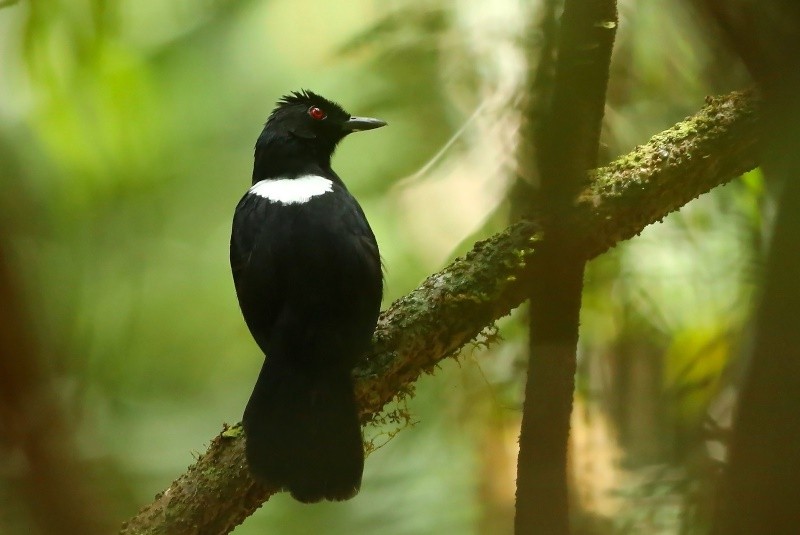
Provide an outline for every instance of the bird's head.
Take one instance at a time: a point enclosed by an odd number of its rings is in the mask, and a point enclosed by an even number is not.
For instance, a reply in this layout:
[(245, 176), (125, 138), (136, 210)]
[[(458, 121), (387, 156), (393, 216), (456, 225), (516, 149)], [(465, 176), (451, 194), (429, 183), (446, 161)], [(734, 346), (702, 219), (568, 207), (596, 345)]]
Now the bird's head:
[(256, 145), (256, 166), (260, 165), (258, 159), (268, 159), (263, 163), (271, 167), (282, 159), (288, 159), (294, 164), (298, 159), (324, 166), (329, 166), (331, 157), (339, 141), (352, 132), (374, 129), (386, 125), (384, 121), (373, 118), (352, 116), (339, 105), (308, 90), (303, 90), (288, 94), (280, 99), (272, 112)]

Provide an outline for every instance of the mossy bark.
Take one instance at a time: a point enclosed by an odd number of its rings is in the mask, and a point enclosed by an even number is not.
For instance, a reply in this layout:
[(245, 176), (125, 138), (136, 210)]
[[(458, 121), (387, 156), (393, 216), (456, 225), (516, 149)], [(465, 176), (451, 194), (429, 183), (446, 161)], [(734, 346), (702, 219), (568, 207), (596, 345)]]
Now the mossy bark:
[[(418, 288), (393, 303), (382, 315), (369, 353), (356, 373), (358, 401), (365, 424), (377, 416), (390, 400), (409, 391), (420, 374), (431, 371), (439, 361), (452, 355), (529, 296), (538, 261), (537, 246), (545, 238), (542, 229), (524, 220), (475, 245), (472, 250), (423, 282)], [(695, 115), (656, 136), (627, 155), (592, 173), (592, 180), (565, 222), (577, 237), (586, 260), (597, 256), (621, 241), (631, 237), (699, 195), (757, 166), (756, 141), (757, 102), (750, 93), (733, 93), (723, 97), (708, 99), (707, 105)], [(248, 475), (244, 453), (244, 435), (236, 426), (213, 438), (207, 451), (152, 502), (122, 526), (121, 534), (209, 535), (229, 533), (276, 491), (259, 486)]]

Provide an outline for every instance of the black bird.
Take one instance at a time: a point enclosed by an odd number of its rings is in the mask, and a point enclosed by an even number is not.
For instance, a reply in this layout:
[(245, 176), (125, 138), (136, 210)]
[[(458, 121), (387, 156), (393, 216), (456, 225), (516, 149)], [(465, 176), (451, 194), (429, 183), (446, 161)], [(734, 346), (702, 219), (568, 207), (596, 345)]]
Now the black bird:
[(307, 504), (323, 500), (343, 500), (353, 497), (360, 489), (364, 456), (358, 411), (355, 403), (351, 370), (367, 349), (378, 318), (383, 287), (382, 267), (376, 240), (361, 207), (331, 167), (331, 157), (337, 145), (348, 133), (385, 126), (384, 120), (351, 116), (335, 103), (307, 90), (284, 95), (272, 112), (256, 144), (252, 185), (238, 204), (234, 216), (230, 248), (230, 259), (238, 301), (250, 332), (266, 357), (243, 416), (247, 459), (251, 473), (268, 486), (289, 491), (294, 498)]

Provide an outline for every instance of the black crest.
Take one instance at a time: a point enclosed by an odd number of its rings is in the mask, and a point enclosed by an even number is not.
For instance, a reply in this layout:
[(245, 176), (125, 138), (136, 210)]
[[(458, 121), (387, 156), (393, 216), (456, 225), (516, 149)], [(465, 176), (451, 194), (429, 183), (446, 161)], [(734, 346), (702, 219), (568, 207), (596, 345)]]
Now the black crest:
[(342, 106), (335, 102), (327, 99), (307, 89), (303, 89), (289, 93), (281, 97), (276, 103), (276, 107), (272, 112), (266, 124), (281, 116), (286, 112), (305, 111), (313, 106), (321, 108), (329, 117), (333, 117), (340, 121), (346, 120), (350, 115)]

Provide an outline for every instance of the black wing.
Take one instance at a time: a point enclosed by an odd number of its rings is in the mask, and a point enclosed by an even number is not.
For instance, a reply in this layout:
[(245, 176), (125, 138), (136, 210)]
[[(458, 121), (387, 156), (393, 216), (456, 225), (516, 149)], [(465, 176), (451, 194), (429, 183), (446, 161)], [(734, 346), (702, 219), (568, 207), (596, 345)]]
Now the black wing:
[(238, 300), (247, 325), (259, 346), (265, 351), (268, 327), (274, 324), (276, 316), (280, 309), (282, 298), (270, 241), (270, 204), (264, 199), (247, 192), (238, 204), (234, 216), (230, 245), (230, 261), (233, 278)]
[(382, 271), (377, 243), (361, 208), (346, 189), (336, 186), (332, 192), (314, 198), (303, 204), (285, 205), (271, 202), (256, 195), (246, 194), (237, 207), (231, 241), (231, 266), (241, 309), (250, 330), (262, 350), (267, 354), (280, 353), (289, 348), (301, 355), (286, 355), (292, 358), (316, 358), (325, 352), (336, 359), (356, 359), (366, 348), (377, 320), (382, 294)]

